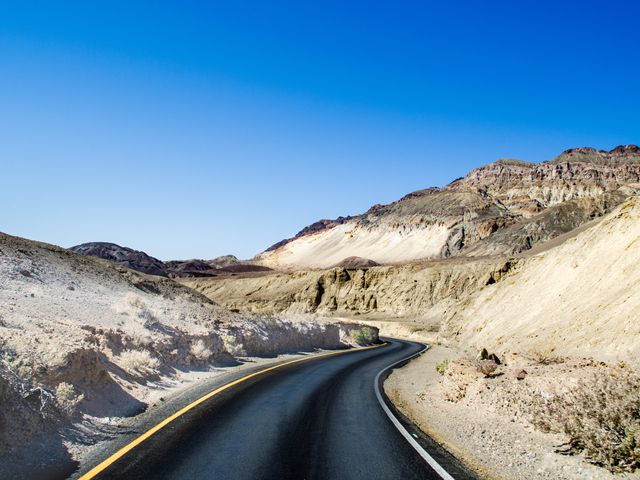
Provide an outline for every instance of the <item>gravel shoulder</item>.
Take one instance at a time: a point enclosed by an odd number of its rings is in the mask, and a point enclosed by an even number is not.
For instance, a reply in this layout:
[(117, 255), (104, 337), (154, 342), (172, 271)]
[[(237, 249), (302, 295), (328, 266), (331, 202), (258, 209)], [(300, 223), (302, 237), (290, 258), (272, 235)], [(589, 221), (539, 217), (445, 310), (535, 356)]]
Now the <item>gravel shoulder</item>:
[[(385, 392), (396, 407), (420, 428), (483, 478), (500, 479), (559, 479), (576, 480), (580, 479), (607, 480), (639, 477), (611, 473), (604, 469), (587, 463), (581, 455), (562, 455), (555, 452), (555, 448), (567, 441), (562, 435), (539, 432), (525, 419), (512, 415), (507, 415), (492, 399), (489, 392), (485, 394), (485, 401), (480, 400), (474, 389), (474, 401), (447, 401), (447, 384), (443, 376), (437, 373), (435, 366), (446, 359), (454, 361), (464, 356), (461, 352), (447, 347), (434, 345), (424, 354), (391, 374), (384, 384)], [(518, 382), (504, 374), (499, 381), (508, 382)]]

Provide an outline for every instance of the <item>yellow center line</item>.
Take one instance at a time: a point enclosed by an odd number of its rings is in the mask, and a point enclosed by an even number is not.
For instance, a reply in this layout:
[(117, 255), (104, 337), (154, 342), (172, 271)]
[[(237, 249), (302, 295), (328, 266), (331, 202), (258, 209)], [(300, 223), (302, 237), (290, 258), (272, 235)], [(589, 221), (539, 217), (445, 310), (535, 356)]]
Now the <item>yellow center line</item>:
[(204, 402), (218, 394), (232, 387), (257, 376), (276, 369), (289, 365), (330, 356), (376, 348), (387, 345), (386, 341), (383, 344), (322, 354), (293, 360), (263, 369), (230, 382), (208, 393), (191, 403), (176, 412), (142, 434), (86, 473), (80, 477), (80, 480), (87, 480), (92, 479), (129, 452), (173, 421)]

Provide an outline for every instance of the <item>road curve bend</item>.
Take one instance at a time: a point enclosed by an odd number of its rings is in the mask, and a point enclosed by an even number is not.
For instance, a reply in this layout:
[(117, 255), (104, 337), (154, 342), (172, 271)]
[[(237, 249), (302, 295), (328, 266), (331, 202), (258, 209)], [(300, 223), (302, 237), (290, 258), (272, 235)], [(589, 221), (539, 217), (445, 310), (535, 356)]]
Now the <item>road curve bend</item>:
[(315, 357), (260, 370), (201, 397), (193, 406), (149, 434), (149, 430), (140, 434), (134, 442), (80, 477), (85, 479), (279, 479), (367, 479), (468, 479), (474, 477), (451, 456), (418, 430), (397, 412), (384, 396), (381, 385), (391, 369), (424, 350), (424, 344), (388, 339), (386, 344), (375, 348), (351, 350), (340, 354)]

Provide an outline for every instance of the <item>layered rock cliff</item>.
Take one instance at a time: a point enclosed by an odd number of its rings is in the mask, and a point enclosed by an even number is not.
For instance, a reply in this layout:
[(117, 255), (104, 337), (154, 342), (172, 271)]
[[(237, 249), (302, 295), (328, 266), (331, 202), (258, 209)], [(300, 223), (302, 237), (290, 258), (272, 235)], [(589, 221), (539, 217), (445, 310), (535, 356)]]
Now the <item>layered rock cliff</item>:
[(473, 170), (465, 177), (449, 184), (448, 188), (459, 190), (477, 189), (486, 193), (514, 212), (527, 216), (537, 213), (550, 206), (578, 198), (593, 198), (628, 185), (636, 186), (640, 180), (640, 158), (639, 147), (632, 145), (617, 147), (610, 151), (582, 148), (567, 150), (552, 161), (537, 164), (511, 160), (501, 160)]
[(463, 260), (432, 262), (417, 264), (352, 269), (339, 267), (323, 271), (306, 271), (274, 274), (256, 277), (241, 277), (222, 279), (190, 279), (182, 282), (231, 309), (243, 310), (258, 313), (316, 313), (327, 316), (345, 316), (362, 315), (368, 318), (410, 317), (435, 318), (435, 322), (439, 324), (439, 316), (447, 305), (469, 295), (484, 286), (498, 281), (516, 266), (518, 260), (500, 259), (480, 259), (471, 261)]

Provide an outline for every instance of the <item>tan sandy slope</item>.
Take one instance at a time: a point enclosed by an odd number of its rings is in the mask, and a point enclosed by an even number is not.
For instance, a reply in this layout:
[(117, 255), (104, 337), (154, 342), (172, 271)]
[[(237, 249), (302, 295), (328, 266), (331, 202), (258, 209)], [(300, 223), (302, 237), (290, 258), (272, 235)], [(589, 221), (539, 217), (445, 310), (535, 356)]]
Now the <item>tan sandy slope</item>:
[(465, 345), (484, 346), (504, 351), (551, 350), (564, 355), (591, 356), (607, 360), (625, 359), (640, 364), (640, 317), (640, 297), (637, 290), (640, 280), (640, 197), (632, 197), (600, 222), (559, 246), (528, 259), (520, 268), (500, 282), (488, 286), (461, 304), (445, 318), (443, 334)]

